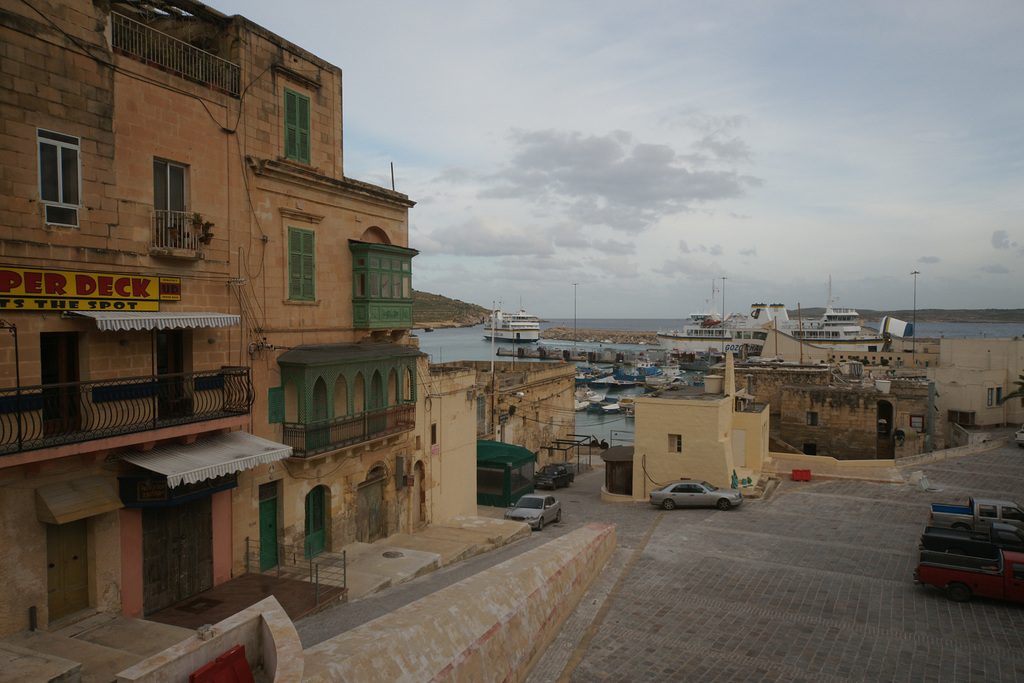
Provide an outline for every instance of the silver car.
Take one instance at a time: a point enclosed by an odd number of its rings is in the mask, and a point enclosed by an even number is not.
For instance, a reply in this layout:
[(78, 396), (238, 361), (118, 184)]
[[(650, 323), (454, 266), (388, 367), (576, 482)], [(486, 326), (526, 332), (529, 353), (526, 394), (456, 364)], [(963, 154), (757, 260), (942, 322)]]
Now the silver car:
[(653, 505), (669, 510), (679, 507), (688, 507), (713, 506), (724, 511), (742, 504), (742, 495), (737, 489), (720, 489), (705, 481), (679, 481), (649, 492), (649, 502)]
[(561, 511), (560, 502), (551, 495), (527, 494), (521, 497), (518, 502), (506, 511), (504, 518), (527, 523), (535, 530), (541, 530), (545, 524), (552, 522), (561, 522)]

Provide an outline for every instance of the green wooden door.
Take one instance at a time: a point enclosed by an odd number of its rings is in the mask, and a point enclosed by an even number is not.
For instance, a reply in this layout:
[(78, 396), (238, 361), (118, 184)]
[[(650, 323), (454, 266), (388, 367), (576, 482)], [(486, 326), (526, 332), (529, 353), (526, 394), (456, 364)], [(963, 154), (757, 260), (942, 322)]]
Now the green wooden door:
[(260, 532), (259, 541), (260, 560), (259, 565), (261, 572), (276, 566), (278, 562), (277, 531), (277, 486), (276, 481), (260, 485), (259, 492), (260, 499), (259, 504), (259, 528)]
[(88, 607), (88, 584), (87, 531), (86, 520), (82, 519), (59, 525), (47, 525), (48, 599), (49, 620), (53, 621)]
[(307, 495), (305, 503), (305, 524), (306, 528), (305, 547), (306, 558), (312, 558), (324, 551), (325, 545), (325, 490), (324, 486), (317, 486)]

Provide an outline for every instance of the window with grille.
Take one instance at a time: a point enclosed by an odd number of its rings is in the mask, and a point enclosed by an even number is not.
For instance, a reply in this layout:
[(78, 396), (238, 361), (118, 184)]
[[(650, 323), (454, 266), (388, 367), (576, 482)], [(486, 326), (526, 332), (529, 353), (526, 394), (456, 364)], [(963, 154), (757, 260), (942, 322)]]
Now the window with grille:
[(45, 215), (47, 224), (79, 227), (78, 210), (81, 206), (81, 183), (80, 138), (44, 130), (37, 129), (39, 160), (40, 201), (45, 207)]

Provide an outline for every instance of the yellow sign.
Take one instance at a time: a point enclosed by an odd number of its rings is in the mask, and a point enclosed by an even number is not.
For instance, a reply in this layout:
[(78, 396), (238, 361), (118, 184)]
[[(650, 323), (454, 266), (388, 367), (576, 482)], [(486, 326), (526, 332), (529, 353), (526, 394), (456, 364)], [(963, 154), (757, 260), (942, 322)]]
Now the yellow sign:
[(40, 269), (0, 268), (0, 309), (27, 310), (159, 311), (160, 301), (179, 301), (181, 297), (180, 278), (164, 278), (118, 273), (102, 273)]

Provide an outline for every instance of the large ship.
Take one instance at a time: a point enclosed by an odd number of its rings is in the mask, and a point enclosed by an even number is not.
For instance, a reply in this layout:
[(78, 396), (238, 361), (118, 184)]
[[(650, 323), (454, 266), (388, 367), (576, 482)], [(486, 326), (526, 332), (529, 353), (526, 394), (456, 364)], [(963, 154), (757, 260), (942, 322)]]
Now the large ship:
[(540, 332), (540, 319), (521, 310), (517, 313), (506, 313), (500, 310), (494, 311), (484, 326), (484, 338), (500, 342), (525, 343), (538, 342)]

